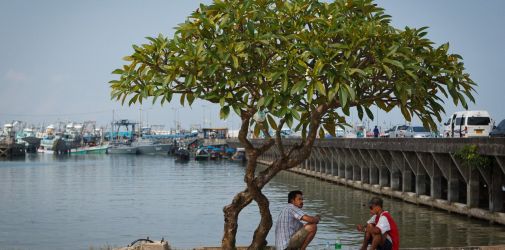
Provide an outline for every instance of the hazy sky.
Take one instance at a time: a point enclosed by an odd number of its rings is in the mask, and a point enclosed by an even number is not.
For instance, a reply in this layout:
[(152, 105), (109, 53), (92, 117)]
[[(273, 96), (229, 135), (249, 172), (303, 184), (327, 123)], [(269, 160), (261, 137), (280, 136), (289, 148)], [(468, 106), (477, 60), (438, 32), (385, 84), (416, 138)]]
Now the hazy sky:
[[(123, 106), (110, 99), (109, 81), (115, 78), (110, 72), (123, 65), (122, 57), (132, 52), (131, 45), (145, 42), (144, 37), (162, 34), (172, 36), (174, 27), (183, 21), (202, 2), (207, 4), (211, 1), (189, 0), (88, 0), (84, 1), (52, 0), (0, 0), (0, 124), (14, 120), (21, 120), (36, 124), (69, 121), (95, 120), (100, 124), (111, 122), (113, 109), (117, 118), (140, 119), (140, 106)], [(428, 37), (438, 44), (450, 42), (452, 52), (462, 55), (468, 72), (478, 85), (475, 105), (471, 105), (470, 109), (488, 110), (494, 119), (499, 121), (505, 118), (505, 82), (499, 75), (505, 72), (505, 0), (472, 1), (468, 0), (417, 0), (387, 1), (376, 1), (392, 16), (393, 24), (396, 28), (429, 26)], [(226, 122), (218, 119), (218, 105), (196, 101), (193, 108), (182, 108), (177, 101), (172, 104), (164, 105), (145, 103), (142, 109), (144, 123), (173, 126), (176, 113), (184, 128), (207, 120), (205, 125), (238, 127), (238, 120), (235, 116)], [(379, 111), (379, 125), (386, 125), (404, 122), (398, 111), (386, 114)], [(445, 106), (448, 114), (460, 109), (449, 102)]]

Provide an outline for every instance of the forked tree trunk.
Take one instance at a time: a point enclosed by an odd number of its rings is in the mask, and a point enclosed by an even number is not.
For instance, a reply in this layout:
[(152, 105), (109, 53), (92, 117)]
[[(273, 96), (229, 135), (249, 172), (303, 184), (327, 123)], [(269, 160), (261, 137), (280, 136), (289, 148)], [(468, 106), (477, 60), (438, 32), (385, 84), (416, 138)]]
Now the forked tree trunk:
[(222, 240), (222, 249), (231, 250), (236, 248), (235, 243), (236, 245), (236, 236), (238, 225), (238, 216), (242, 209), (251, 203), (253, 199), (247, 189), (246, 189), (235, 196), (231, 204), (228, 205), (223, 208), (224, 216), (224, 234)]
[[(311, 116), (311, 121), (306, 143), (300, 147), (294, 148), (298, 153), (296, 159), (289, 163), (285, 162), (291, 155), (292, 151), (287, 154), (283, 153), (284, 157), (269, 167), (257, 176), (255, 175), (258, 157), (268, 150), (275, 144), (274, 140), (270, 140), (259, 148), (255, 148), (247, 138), (247, 134), (250, 118), (256, 111), (243, 114), (242, 119), (242, 125), (239, 134), (239, 139), (242, 144), (245, 145), (248, 161), (244, 180), (247, 185), (247, 189), (237, 194), (231, 203), (223, 208), (225, 221), (224, 228), (224, 233), (222, 241), (222, 249), (236, 249), (236, 236), (238, 225), (238, 216), (242, 209), (248, 205), (254, 200), (258, 205), (260, 212), (261, 218), (260, 222), (255, 231), (252, 242), (248, 249), (252, 250), (263, 249), (267, 246), (266, 238), (273, 224), (269, 206), (268, 198), (261, 192), (262, 188), (280, 171), (297, 165), (310, 156), (310, 150), (315, 140), (320, 123), (321, 115), (327, 110), (327, 106), (319, 106)], [(279, 129), (277, 135), (278, 146), (283, 150)], [(279, 126), (281, 129), (284, 122), (282, 121)]]
[(260, 212), (261, 220), (254, 234), (253, 240), (251, 244), (248, 249), (250, 250), (263, 249), (267, 246), (268, 242), (267, 243), (266, 238), (272, 226), (272, 218), (269, 207), (269, 202), (267, 197), (258, 189), (258, 193), (254, 199), (258, 205)]

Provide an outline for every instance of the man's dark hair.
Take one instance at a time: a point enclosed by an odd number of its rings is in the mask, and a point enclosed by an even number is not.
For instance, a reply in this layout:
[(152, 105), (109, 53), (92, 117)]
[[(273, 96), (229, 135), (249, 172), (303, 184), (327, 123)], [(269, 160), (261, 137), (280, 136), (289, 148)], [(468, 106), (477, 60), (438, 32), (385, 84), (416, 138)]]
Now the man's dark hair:
[(368, 203), (369, 206), (376, 205), (381, 207), (382, 209), (383, 205), (383, 200), (379, 197), (373, 197)]
[(289, 192), (288, 197), (288, 203), (291, 203), (293, 199), (297, 196), (295, 195), (303, 195), (302, 191), (297, 190)]

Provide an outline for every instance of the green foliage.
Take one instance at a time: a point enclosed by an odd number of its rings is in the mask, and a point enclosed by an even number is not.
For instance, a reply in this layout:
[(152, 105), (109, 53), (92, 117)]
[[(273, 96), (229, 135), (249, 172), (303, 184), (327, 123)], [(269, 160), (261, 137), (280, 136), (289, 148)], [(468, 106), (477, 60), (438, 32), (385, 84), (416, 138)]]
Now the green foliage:
[(425, 127), (436, 128), (435, 120), (441, 121), (443, 97), (451, 98), (455, 104), (461, 103), (466, 109), (467, 100), (474, 101), (472, 94), (474, 83), (465, 72), (461, 56), (448, 53), (448, 43), (436, 47), (426, 37), (426, 27), (417, 29), (406, 27), (403, 31), (390, 26), (390, 17), (370, 0), (339, 0), (329, 3), (312, 0), (215, 0), (211, 5), (203, 5), (191, 14), (185, 22), (177, 26), (174, 37), (168, 38), (161, 35), (147, 38), (147, 43), (133, 46), (134, 53), (124, 58), (128, 63), (121, 68), (113, 71), (120, 79), (110, 81), (112, 98), (130, 105), (151, 98), (153, 102), (171, 102), (174, 94), (181, 94), (180, 103), (191, 105), (196, 98), (221, 104), (220, 118), (226, 118), (231, 110), (240, 115), (250, 116), (260, 109), (270, 115), (263, 126), (277, 127), (276, 120), (284, 119), (287, 125), (296, 127), (305, 135), (310, 126), (310, 114), (322, 106), (328, 107), (318, 118), (320, 126), (333, 133), (335, 125), (344, 124), (351, 108), (356, 108), (361, 118), (364, 114), (373, 119), (370, 107), (376, 105), (387, 112), (397, 106), (408, 121), (414, 116), (418, 116)]
[(478, 153), (478, 146), (476, 145), (465, 145), (464, 147), (459, 150), (455, 153), (455, 157), (459, 159), (467, 166), (473, 168), (490, 166), (492, 163), (492, 158), (488, 156), (482, 155)]

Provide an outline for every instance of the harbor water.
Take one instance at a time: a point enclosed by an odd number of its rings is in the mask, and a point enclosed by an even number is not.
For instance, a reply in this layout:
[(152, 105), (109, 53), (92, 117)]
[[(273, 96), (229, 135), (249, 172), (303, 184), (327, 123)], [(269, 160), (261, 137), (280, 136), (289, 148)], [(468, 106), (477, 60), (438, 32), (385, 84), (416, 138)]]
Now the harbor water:
[[(165, 238), (176, 249), (189, 249), (200, 246), (220, 246), (223, 228), (222, 208), (231, 201), (233, 195), (244, 188), (243, 178), (244, 168), (242, 164), (225, 160), (178, 163), (170, 156), (93, 155), (63, 156), (33, 154), (22, 159), (11, 161), (0, 161), (0, 249), (85, 249), (109, 246), (125, 246), (135, 239), (149, 237), (154, 240)], [(265, 187), (264, 192), (270, 200), (274, 224), (279, 211), (287, 202), (287, 192), (298, 189), (304, 192), (304, 210), (310, 214), (320, 214), (322, 218), (316, 237), (310, 246), (313, 249), (322, 249), (328, 243), (332, 244), (338, 236), (346, 249), (357, 249), (362, 236), (355, 229), (357, 223), (364, 223), (370, 216), (368, 207), (364, 205), (373, 194), (283, 171)], [(385, 198), (385, 210), (390, 211), (399, 226), (401, 237), (401, 247), (431, 247), (505, 244), (505, 227), (443, 211)], [(248, 245), (259, 219), (258, 210), (254, 203), (242, 211), (239, 221), (238, 245)], [(274, 227), (267, 238), (270, 245), (274, 243)]]

